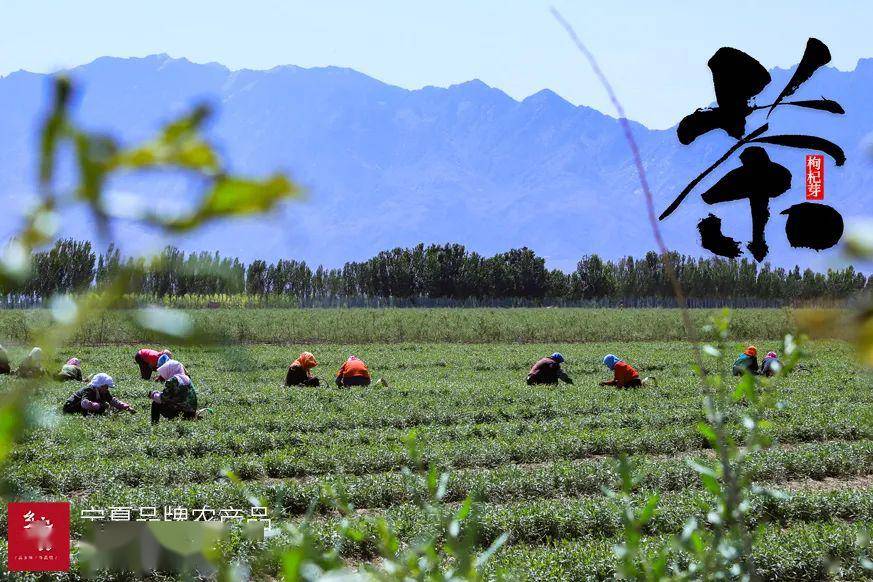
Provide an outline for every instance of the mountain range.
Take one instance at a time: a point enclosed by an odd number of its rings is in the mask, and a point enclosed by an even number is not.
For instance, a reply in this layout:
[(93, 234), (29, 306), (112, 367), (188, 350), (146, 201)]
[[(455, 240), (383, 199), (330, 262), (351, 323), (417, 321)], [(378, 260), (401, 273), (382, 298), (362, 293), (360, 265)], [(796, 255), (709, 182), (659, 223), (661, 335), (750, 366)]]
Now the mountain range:
[[(655, 247), (636, 170), (618, 120), (586, 106), (575, 106), (548, 89), (519, 101), (477, 79), (446, 88), (402, 89), (350, 69), (283, 66), (267, 70), (231, 70), (219, 64), (198, 64), (160, 54), (142, 58), (102, 58), (68, 71), (77, 89), (75, 119), (90, 129), (108, 132), (131, 144), (151, 136), (158, 127), (203, 101), (216, 109), (206, 132), (235, 172), (258, 176), (282, 169), (306, 188), (306, 200), (289, 203), (271, 216), (216, 224), (184, 238), (169, 240), (144, 227), (124, 225), (117, 231), (124, 252), (140, 253), (170, 242), (189, 250), (215, 250), (245, 259), (293, 258), (333, 266), (370, 257), (381, 250), (424, 243), (458, 242), (485, 255), (527, 245), (546, 258), (550, 266), (571, 270), (582, 255), (596, 253), (609, 258), (642, 254)], [(873, 59), (862, 59), (851, 72), (823, 67), (793, 96), (798, 99), (830, 98), (839, 102), (847, 112), (842, 115), (782, 106), (770, 116), (770, 133), (819, 135), (842, 146), (848, 161), (839, 168), (827, 157), (825, 198), (849, 223), (873, 212), (873, 107)], [(14, 232), (34, 195), (39, 122), (47, 108), (51, 76), (21, 71), (0, 78), (0, 200), (7, 212), (0, 229), (3, 238)], [(673, 130), (655, 130), (631, 121), (659, 214), (687, 183), (729, 148), (734, 140), (717, 130), (684, 147)], [(750, 210), (745, 200), (708, 207), (699, 197), (706, 187), (739, 163), (735, 156), (702, 183), (674, 214), (661, 223), (670, 248), (705, 257), (695, 224), (711, 211), (722, 218), (725, 233), (746, 243), (751, 237)], [(768, 145), (769, 156), (793, 172), (792, 189), (773, 201), (767, 233), (771, 264), (824, 267), (836, 259), (835, 253), (792, 249), (787, 244), (781, 210), (804, 199), (804, 161), (807, 151)], [(189, 204), (198, 194), (197, 186), (179, 175), (130, 175), (109, 184), (113, 193), (136, 196), (157, 208)], [(92, 239), (93, 224), (75, 211), (63, 217), (63, 235)], [(772, 69), (772, 81), (757, 101), (769, 104), (787, 82), (793, 70)], [(767, 112), (754, 113), (747, 127), (758, 127)], [(709, 103), (688, 103), (688, 113)], [(710, 78), (703, 57), (699, 74)], [(669, 91), (670, 87), (651, 87), (650, 91)]]

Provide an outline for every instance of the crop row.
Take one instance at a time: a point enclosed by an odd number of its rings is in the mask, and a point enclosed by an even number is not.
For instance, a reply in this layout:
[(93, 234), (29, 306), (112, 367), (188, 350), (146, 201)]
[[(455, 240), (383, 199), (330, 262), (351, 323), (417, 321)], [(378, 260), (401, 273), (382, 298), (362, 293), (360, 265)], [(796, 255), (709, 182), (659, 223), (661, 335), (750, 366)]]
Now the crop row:
[[(309, 416), (295, 413), (287, 403), (279, 401), (265, 411), (266, 404), (259, 403), (244, 407), (220, 407), (221, 415), (200, 423), (165, 423), (153, 428), (128, 415), (82, 421), (81, 417), (63, 417), (48, 430), (38, 429), (28, 435), (29, 446), (13, 451), (13, 460), (28, 461), (90, 457), (90, 449), (66, 445), (84, 437), (101, 441), (101, 453), (109, 457), (126, 457), (136, 453), (159, 459), (210, 454), (258, 454), (290, 447), (315, 448), (382, 444), (388, 446), (401, 442), (409, 430), (406, 426), (376, 428), (372, 426), (315, 429), (318, 423), (308, 425), (314, 430), (294, 431), (295, 419)], [(637, 402), (629, 405), (607, 406), (595, 403), (585, 412), (559, 414), (556, 406), (546, 402), (537, 409), (544, 419), (489, 420), (500, 413), (499, 403), (488, 413), (465, 407), (477, 422), (462, 423), (463, 418), (456, 419), (456, 423), (440, 424), (446, 417), (433, 419), (437, 422), (417, 426), (428, 443), (454, 442), (472, 438), (502, 440), (537, 438), (549, 434), (571, 439), (591, 437), (598, 441), (597, 434), (627, 431), (678, 434), (683, 427), (688, 432), (701, 419), (699, 409), (678, 405), (665, 409), (649, 409)], [(873, 405), (835, 400), (827, 404), (803, 402), (772, 411), (766, 416), (777, 423), (777, 436), (788, 442), (834, 438), (865, 438), (873, 433), (869, 420)], [(371, 424), (378, 424), (380, 409), (370, 401), (361, 400), (359, 410), (372, 411)], [(737, 421), (743, 410), (735, 405), (726, 412), (728, 421)], [(668, 442), (666, 451), (661, 446), (649, 452), (670, 452), (682, 444)], [(590, 450), (590, 454), (615, 452), (607, 447), (605, 451)], [(426, 411), (417, 417), (424, 420)], [(139, 399), (145, 400), (145, 389)]]
[[(395, 470), (406, 465), (408, 460), (402, 432), (372, 434), (367, 431), (346, 431), (325, 437), (302, 439), (299, 443), (273, 450), (273, 441), (265, 438), (259, 447), (256, 435), (240, 435), (257, 453), (242, 453), (244, 449), (213, 452), (209, 441), (193, 438), (164, 441), (147, 437), (147, 444), (138, 444), (130, 438), (99, 446), (100, 456), (85, 456), (80, 448), (74, 453), (37, 448), (32, 454), (20, 456), (9, 468), (8, 474), (48, 492), (67, 493), (85, 488), (94, 482), (132, 485), (211, 481), (222, 468), (232, 468), (244, 479), (298, 477), (336, 473), (365, 474)], [(580, 459), (598, 455), (637, 454), (671, 454), (703, 448), (706, 443), (693, 427), (590, 429), (567, 428), (530, 431), (525, 425), (473, 426), (433, 431), (422, 438), (429, 460), (451, 468), (496, 467), (510, 463), (534, 463)], [(780, 424), (771, 432), (782, 444), (837, 440), (865, 440), (871, 437), (871, 428), (847, 420), (827, 426), (820, 424)]]
[[(862, 565), (857, 540), (860, 532), (869, 531), (873, 523), (849, 523), (836, 521), (820, 523), (801, 523), (782, 529), (775, 528), (764, 531), (753, 548), (753, 555), (759, 575), (763, 580), (790, 580), (796, 582), (818, 582), (824, 580), (860, 580), (873, 578), (873, 574)], [(585, 540), (564, 541), (546, 545), (521, 545), (504, 548), (488, 566), (489, 577), (494, 577), (500, 572), (512, 572), (512, 579), (546, 581), (614, 579), (618, 561), (613, 550), (616, 539)], [(686, 565), (686, 559), (671, 548), (671, 536), (643, 537), (643, 546), (651, 557), (657, 550), (666, 549), (672, 557), (670, 561), (681, 566)]]
[[(396, 465), (396, 456), (409, 427), (374, 427), (381, 422), (378, 411), (373, 411), (370, 426), (316, 429), (318, 422), (308, 424), (313, 430), (293, 431), (299, 418), (283, 403), (269, 410), (221, 407), (222, 415), (200, 423), (164, 423), (153, 429), (136, 417), (124, 416), (83, 421), (80, 417), (63, 417), (49, 430), (37, 429), (28, 436), (29, 445), (14, 450), (11, 459), (18, 462), (77, 462), (92, 457), (92, 448), (69, 446), (76, 441), (99, 442), (102, 455), (108, 458), (127, 458), (138, 456), (170, 462), (181, 457), (212, 455), (272, 455), (264, 465), (265, 475), (284, 476), (298, 474), (280, 466), (290, 458), (299, 461), (326, 448), (330, 449), (331, 459), (325, 459), (336, 466), (361, 447), (383, 447), (393, 454), (382, 467)], [(548, 441), (561, 440), (570, 458), (595, 454), (613, 454), (621, 451), (664, 453), (706, 446), (692, 428), (701, 417), (698, 409), (675, 406), (671, 409), (648, 409), (636, 404), (615, 409), (595, 404), (586, 412), (560, 414), (552, 404), (543, 404), (537, 411), (544, 419), (490, 420), (502, 414), (498, 405), (489, 412), (479, 412), (473, 407), (468, 414), (481, 422), (463, 423), (463, 412), (451, 423), (449, 417), (427, 419), (435, 423), (419, 425), (419, 432), (428, 445), (446, 447), (472, 439), (494, 441), (489, 458), (515, 441), (527, 441), (545, 445), (540, 453), (529, 457), (523, 452), (513, 453), (509, 460), (533, 462), (560, 458), (549, 452), (559, 446)], [(784, 442), (800, 442), (840, 438), (849, 439), (869, 438), (873, 432), (869, 419), (873, 406), (835, 401), (828, 406), (807, 404), (793, 405), (767, 415), (778, 425), (774, 434)], [(737, 421), (742, 412), (739, 406), (727, 411), (728, 420)], [(373, 410), (369, 402), (361, 402), (359, 416)], [(333, 469), (328, 466), (299, 469), (320, 472)], [(424, 419), (427, 412), (421, 412), (417, 418)]]
[[(79, 488), (74, 498), (74, 518), (85, 508), (107, 508), (119, 505), (135, 507), (170, 506), (223, 508), (228, 507), (247, 508), (251, 494), (257, 496), (269, 507), (287, 517), (299, 516), (311, 508), (321, 513), (330, 512), (332, 505), (321, 497), (322, 486), (331, 486), (357, 508), (377, 509), (410, 503), (418, 492), (400, 472), (393, 472), (358, 476), (345, 474), (327, 475), (319, 479), (255, 481), (238, 487), (212, 473), (211, 478), (200, 483), (185, 482), (186, 474), (177, 474), (157, 466), (154, 472), (160, 481), (131, 486), (113, 484), (112, 480), (88, 483), (77, 481)], [(565, 499), (599, 494), (604, 487), (612, 488), (618, 479), (615, 461), (611, 459), (591, 459), (581, 462), (563, 462), (541, 465), (509, 465), (487, 470), (473, 469), (450, 472), (447, 484), (446, 501), (457, 502), (470, 495), (483, 503), (511, 503), (523, 501), (539, 504), (546, 499)], [(748, 471), (752, 479), (777, 485), (788, 480), (818, 480), (828, 477), (844, 478), (869, 474), (873, 461), (873, 441), (806, 444), (788, 448), (776, 448), (756, 453), (750, 457)], [(662, 492), (700, 489), (699, 477), (686, 461), (707, 462), (709, 458), (700, 455), (674, 457), (668, 463), (662, 458), (632, 458), (642, 479), (639, 487)], [(11, 483), (18, 498), (39, 497), (44, 490), (14, 476)]]
[[(560, 540), (615, 538), (622, 532), (623, 505), (620, 501), (602, 496), (542, 501), (535, 504), (520, 502), (503, 505), (474, 504), (476, 541), (479, 547), (487, 547), (504, 533), (509, 533), (509, 544), (547, 544)], [(784, 499), (758, 495), (749, 499), (747, 525), (752, 528), (765, 524), (781, 527), (797, 522), (828, 522), (836, 519), (855, 522), (873, 522), (873, 489), (859, 491), (801, 492)], [(706, 524), (706, 513), (713, 503), (712, 497), (705, 491), (670, 493), (662, 496), (655, 515), (642, 532), (648, 535), (675, 534), (681, 532), (688, 520), (694, 518), (701, 524)], [(339, 544), (342, 551), (359, 559), (374, 559), (377, 555), (378, 531), (372, 523), (359, 517), (346, 520), (348, 524), (367, 533), (362, 544), (340, 539), (338, 518), (327, 519), (317, 523), (313, 530), (326, 546)], [(392, 508), (381, 513), (398, 537), (404, 540), (417, 539), (429, 533), (434, 534), (435, 523), (415, 505), (405, 505)], [(642, 507), (645, 503), (646, 492), (635, 497), (635, 506)]]
[[(50, 432), (38, 430), (28, 437), (33, 446), (13, 451), (13, 459), (30, 460), (62, 454), (56, 445), (86, 433), (94, 433), (106, 442), (105, 454), (114, 455), (113, 443), (128, 439), (131, 433), (141, 437), (118, 448), (121, 453), (142, 452), (155, 457), (207, 453), (258, 453), (304, 442), (341, 439), (347, 441), (360, 440), (362, 434), (390, 441), (414, 428), (431, 436), (431, 440), (442, 440), (442, 434), (454, 439), (473, 433), (495, 434), (509, 433), (522, 434), (548, 430), (630, 428), (656, 428), (664, 426), (692, 426), (702, 419), (701, 410), (675, 407), (664, 411), (596, 410), (581, 412), (567, 411), (560, 415), (550, 405), (530, 408), (518, 414), (499, 409), (483, 412), (468, 409), (453, 416), (448, 412), (431, 414), (426, 409), (405, 418), (386, 418), (359, 412), (350, 418), (338, 418), (335, 423), (328, 419), (322, 422), (312, 421), (277, 409), (275, 416), (259, 415), (253, 412), (246, 417), (242, 408), (235, 416), (245, 417), (248, 423), (235, 419), (215, 419), (194, 425), (165, 424), (153, 429), (133, 425), (138, 419), (124, 418), (90, 420), (84, 424), (79, 418), (65, 419)], [(729, 420), (738, 421), (739, 411), (728, 411)], [(794, 415), (784, 412), (778, 418), (789, 419)], [(354, 424), (357, 416), (364, 417), (358, 425)], [(70, 451), (63, 451), (63, 457), (69, 458)], [(855, 408), (854, 417), (860, 416), (861, 412)], [(222, 406), (222, 412), (235, 412)], [(362, 410), (371, 410), (369, 406), (361, 405)], [(808, 422), (813, 415), (803, 415)], [(186, 449), (182, 443), (193, 446)], [(149, 438), (152, 433), (158, 438)]]
[[(483, 387), (475, 397), (463, 395), (462, 390), (447, 393), (385, 390), (360, 394), (321, 389), (300, 394), (278, 391), (257, 394), (229, 394), (209, 402), (221, 415), (195, 427), (178, 429), (181, 437), (198, 437), (211, 432), (210, 439), (244, 430), (248, 433), (273, 433), (274, 438), (301, 433), (324, 433), (329, 431), (434, 429), (447, 430), (459, 426), (511, 423), (528, 425), (533, 430), (548, 425), (596, 428), (623, 427), (655, 427), (682, 424), (690, 427), (703, 418), (698, 393), (685, 397), (666, 390), (646, 390), (631, 394), (595, 390), (553, 391), (532, 396), (508, 395), (506, 389), (488, 390)], [(835, 417), (858, 420), (873, 411), (873, 395), (867, 394), (817, 394), (813, 396), (786, 394), (792, 400), (783, 410), (769, 410), (765, 417), (786, 422), (801, 418), (810, 423), (816, 420), (826, 423)], [(123, 426), (136, 423), (136, 419), (123, 419), (102, 425), (102, 432), (108, 439), (136, 428)], [(56, 427), (56, 432), (33, 438), (57, 439), (79, 431), (80, 427), (68, 421)], [(735, 405), (726, 411), (729, 420), (737, 420), (744, 410)], [(133, 404), (146, 405), (144, 387), (140, 394), (134, 393), (129, 399)]]
[[(186, 310), (195, 328), (216, 341), (271, 343), (286, 343), (290, 340), (341, 343), (396, 342), (400, 341), (467, 342), (650, 340), (683, 339), (685, 335), (679, 311), (674, 309), (595, 309), (573, 308), (555, 309), (534, 308), (530, 309), (256, 309)], [(79, 344), (135, 343), (157, 337), (134, 323), (133, 311), (115, 310), (78, 330), (72, 341)], [(732, 313), (732, 328), (736, 337), (780, 337), (795, 330), (794, 312), (787, 309), (741, 309)], [(50, 323), (49, 310), (0, 310), (0, 338), (26, 343), (37, 329)], [(692, 310), (691, 315), (698, 327), (719, 310)]]
[[(282, 428), (281, 418), (263, 424), (250, 418), (250, 423), (243, 431), (225, 426), (220, 430), (205, 423), (194, 425), (165, 425), (155, 429), (157, 438), (149, 438), (147, 431), (142, 431), (144, 438), (131, 443), (103, 434), (108, 442), (101, 452), (108, 457), (124, 457), (136, 452), (158, 459), (209, 454), (258, 454), (293, 446), (320, 447), (329, 442), (332, 446), (402, 442), (409, 429), (405, 427), (375, 429), (367, 427), (313, 431), (296, 431)], [(544, 420), (430, 424), (417, 427), (430, 443), (478, 438), (504, 438), (508, 435), (520, 437), (524, 435), (559, 431), (563, 433), (600, 430), (639, 428), (655, 429), (665, 426), (692, 426), (703, 418), (699, 412), (675, 411), (651, 418), (647, 415), (613, 414), (566, 416)], [(79, 455), (88, 455), (88, 451), (60, 451), (56, 448), (36, 446), (16, 451), (12, 460), (29, 461), (48, 460), (53, 458), (74, 459)], [(31, 442), (36, 445), (43, 439), (46, 443), (63, 440), (63, 430), (52, 435), (42, 437), (35, 435)], [(74, 432), (82, 433), (77, 426)], [(106, 426), (110, 430), (116, 427)]]
[[(765, 530), (758, 538), (752, 552), (760, 578), (768, 580), (790, 580), (796, 582), (818, 582), (824, 580), (852, 581), (873, 579), (873, 573), (862, 564), (858, 542), (859, 534), (871, 531), (872, 522), (847, 523), (842, 520), (805, 523), (794, 522), (783, 528)], [(503, 547), (486, 566), (486, 579), (506, 579), (548, 581), (614, 579), (618, 561), (613, 550), (618, 538), (589, 539), (585, 538), (542, 544), (520, 544)], [(657, 551), (665, 550), (670, 557), (668, 563), (680, 567), (687, 566), (687, 558), (671, 547), (672, 535), (643, 536), (642, 548), (650, 557)], [(280, 554), (265, 552), (253, 562), (252, 577), (266, 578), (277, 575), (280, 569)], [(253, 547), (249, 545), (235, 548), (236, 558), (253, 559), (251, 552), (260, 549), (281, 549), (281, 538), (272, 544)], [(78, 566), (74, 556), (73, 571), (60, 579), (79, 580)], [(0, 537), (0, 563), (6, 563), (7, 542)], [(113, 574), (108, 578), (99, 576), (97, 580), (134, 580), (119, 574)], [(13, 580), (10, 574), (0, 574), (0, 580)], [(14, 580), (30, 579), (19, 575)]]

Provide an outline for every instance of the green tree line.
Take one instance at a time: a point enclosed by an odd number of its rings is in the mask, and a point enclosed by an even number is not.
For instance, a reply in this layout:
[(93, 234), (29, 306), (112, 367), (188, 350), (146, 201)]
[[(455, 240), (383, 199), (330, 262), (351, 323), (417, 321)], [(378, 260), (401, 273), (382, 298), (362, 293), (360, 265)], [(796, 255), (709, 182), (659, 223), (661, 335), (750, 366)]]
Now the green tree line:
[[(341, 268), (311, 267), (304, 261), (282, 259), (275, 262), (256, 260), (246, 265), (238, 259), (207, 252), (187, 253), (174, 247), (166, 247), (157, 257), (141, 265), (142, 276), (130, 287), (140, 294), (162, 298), (190, 295), (241, 294), (263, 298), (292, 298), (304, 303), (336, 299), (391, 299), (410, 304), (436, 300), (451, 304), (517, 299), (532, 303), (602, 302), (635, 305), (641, 297), (669, 304), (674, 296), (659, 255), (651, 251), (641, 258), (627, 257), (610, 262), (592, 254), (581, 259), (572, 273), (546, 267), (545, 260), (526, 247), (486, 257), (457, 244), (418, 245), (413, 248), (394, 248), (362, 262), (348, 262)], [(743, 259), (700, 258), (675, 254), (672, 261), (688, 298), (726, 302), (752, 299), (774, 304), (846, 298), (873, 287), (873, 280), (850, 266), (821, 273), (810, 270), (773, 268)], [(34, 253), (31, 276), (24, 288), (6, 292), (7, 304), (14, 301), (38, 302), (60, 293), (78, 293), (113, 279), (120, 269), (144, 259), (123, 256), (114, 245), (98, 254), (89, 242), (63, 239), (47, 250)]]

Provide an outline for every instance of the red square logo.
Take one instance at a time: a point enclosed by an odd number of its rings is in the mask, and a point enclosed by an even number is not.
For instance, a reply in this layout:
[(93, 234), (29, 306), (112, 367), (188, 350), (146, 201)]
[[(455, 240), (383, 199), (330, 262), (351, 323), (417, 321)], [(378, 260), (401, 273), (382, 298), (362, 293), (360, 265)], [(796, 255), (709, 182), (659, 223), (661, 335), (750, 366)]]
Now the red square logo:
[(68, 571), (70, 567), (70, 504), (66, 502), (17, 502), (8, 504), (8, 570), (12, 572), (41, 571)]

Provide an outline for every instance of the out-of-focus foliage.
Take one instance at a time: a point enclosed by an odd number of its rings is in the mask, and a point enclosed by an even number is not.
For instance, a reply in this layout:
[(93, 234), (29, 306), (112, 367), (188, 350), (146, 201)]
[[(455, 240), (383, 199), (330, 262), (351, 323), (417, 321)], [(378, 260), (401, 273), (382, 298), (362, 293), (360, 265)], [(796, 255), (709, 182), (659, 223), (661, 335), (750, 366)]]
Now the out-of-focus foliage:
[[(192, 171), (201, 176), (205, 191), (198, 206), (187, 217), (166, 219), (149, 213), (135, 218), (166, 230), (193, 229), (213, 219), (269, 210), (281, 201), (298, 194), (298, 189), (283, 175), (263, 180), (228, 175), (215, 151), (200, 135), (199, 130), (209, 111), (201, 107), (166, 127), (156, 139), (142, 146), (125, 149), (112, 137), (89, 132), (79, 127), (70, 114), (75, 90), (68, 79), (61, 77), (55, 81), (53, 102), (43, 124), (40, 141), (38, 202), (30, 212), (22, 229), (6, 247), (0, 259), (0, 285), (6, 293), (30, 292), (47, 299), (51, 293), (80, 291), (92, 284), (94, 254), (89, 243), (61, 240), (49, 251), (35, 256), (33, 252), (55, 240), (60, 215), (77, 206), (85, 206), (105, 239), (111, 239), (113, 212), (106, 200), (105, 185), (114, 173), (168, 168)], [(95, 291), (77, 299), (70, 295), (57, 295), (50, 300), (50, 321), (32, 332), (31, 340), (41, 347), (48, 361), (80, 329), (120, 303), (123, 297), (138, 286), (144, 271), (145, 259), (120, 266), (109, 276), (103, 278)], [(21, 382), (0, 394), (0, 468), (4, 464), (16, 439), (26, 427), (31, 415), (28, 408), (29, 394), (41, 381), (37, 379)], [(136, 319), (136, 324), (146, 330), (177, 339), (188, 339), (193, 328), (184, 313), (155, 309), (143, 311)], [(55, 175), (63, 152), (71, 153), (77, 171), (75, 183), (72, 187), (59, 186)]]
[[(857, 358), (868, 367), (873, 367), (873, 293), (869, 288), (854, 298), (852, 308), (835, 317), (834, 314), (809, 312), (800, 317), (798, 323), (813, 336), (826, 336), (837, 331), (844, 336), (853, 340), (857, 348)], [(846, 235), (844, 252), (851, 261), (873, 262), (873, 223), (867, 221), (860, 224)]]
[[(706, 513), (706, 524), (702, 525), (696, 517), (690, 518), (675, 542), (675, 546), (685, 557), (685, 564), (668, 564), (667, 553), (648, 555), (640, 547), (640, 530), (653, 519), (658, 503), (657, 497), (652, 495), (638, 516), (630, 506), (626, 511), (624, 542), (617, 550), (622, 561), (620, 572), (627, 580), (661, 580), (671, 578), (682, 580), (733, 578), (743, 580), (756, 580), (761, 578), (754, 554), (756, 535), (750, 527), (748, 513), (752, 507), (751, 500), (754, 494), (786, 499), (785, 493), (754, 485), (748, 457), (769, 448), (773, 437), (773, 423), (765, 417), (768, 410), (776, 408), (773, 385), (793, 372), (803, 354), (800, 344), (790, 335), (784, 338), (776, 376), (768, 378), (745, 372), (733, 388), (728, 381), (731, 352), (729, 312), (725, 311), (704, 328), (704, 334), (712, 341), (702, 346), (705, 369), (696, 371), (703, 381), (705, 421), (697, 423), (697, 430), (714, 452), (714, 461), (689, 461), (714, 502)], [(626, 497), (635, 487), (630, 467), (622, 464), (622, 492)], [(735, 421), (726, 414), (732, 403), (739, 403), (739, 432), (731, 427)]]
[[(860, 301), (853, 323), (854, 333), (860, 359), (868, 366), (873, 367), (873, 293), (868, 292)], [(846, 242), (846, 251), (851, 258), (867, 261), (873, 261), (873, 223), (867, 222), (859, 227), (848, 236)]]

